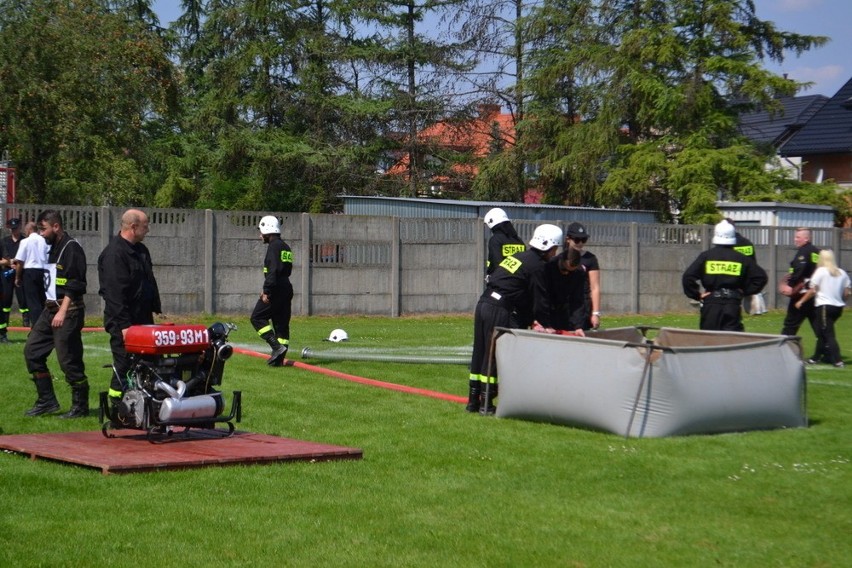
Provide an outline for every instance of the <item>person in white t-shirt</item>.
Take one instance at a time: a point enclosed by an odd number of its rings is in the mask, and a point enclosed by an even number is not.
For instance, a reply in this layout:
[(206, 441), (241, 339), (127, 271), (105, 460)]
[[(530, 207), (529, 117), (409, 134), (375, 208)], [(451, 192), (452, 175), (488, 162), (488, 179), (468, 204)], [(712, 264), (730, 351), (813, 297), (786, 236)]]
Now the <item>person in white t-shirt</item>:
[(37, 321), (41, 314), (45, 301), (45, 268), (49, 246), (43, 237), (37, 231), (35, 222), (31, 221), (25, 225), (24, 231), (26, 238), (22, 239), (15, 257), (16, 265), (15, 286), (22, 289), (29, 310), (31, 323)]
[(825, 362), (832, 364), (836, 367), (843, 367), (844, 365), (835, 333), (835, 322), (841, 317), (846, 303), (846, 299), (850, 294), (850, 277), (845, 271), (837, 266), (834, 254), (830, 249), (820, 251), (816, 270), (812, 274), (808, 290), (796, 303), (797, 308), (811, 298), (815, 296), (815, 322), (814, 329), (817, 335), (817, 343), (814, 356), (806, 362), (811, 363)]

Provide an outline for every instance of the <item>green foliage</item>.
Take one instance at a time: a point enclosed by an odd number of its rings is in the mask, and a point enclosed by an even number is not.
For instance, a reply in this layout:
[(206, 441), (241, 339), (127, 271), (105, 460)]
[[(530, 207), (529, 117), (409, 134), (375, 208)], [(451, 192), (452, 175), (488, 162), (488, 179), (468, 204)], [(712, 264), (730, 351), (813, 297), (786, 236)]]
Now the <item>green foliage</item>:
[[(822, 45), (828, 38), (785, 32), (758, 18), (751, 0), (662, 0), (636, 1), (548, 0), (531, 6), (519, 1), (463, 0), (407, 2), (180, 0), (183, 13), (171, 29), (162, 29), (148, 0), (0, 0), (0, 150), (8, 149), (18, 171), (18, 200), (40, 203), (265, 209), (320, 212), (339, 209), (339, 195), (418, 195), (437, 177), (447, 182), (447, 196), (520, 201), (531, 186), (544, 190), (546, 203), (653, 209), (664, 218), (699, 224), (715, 217), (715, 199), (751, 199), (764, 196), (835, 205), (840, 223), (850, 213), (846, 195), (782, 179), (762, 166), (765, 157), (737, 136), (737, 115), (758, 105), (772, 109), (777, 96), (794, 94), (800, 85), (769, 73), (761, 64)], [(517, 119), (515, 139), (492, 144), (484, 160), (464, 149), (443, 147), (417, 135), (430, 124), (472, 114), (480, 102), (505, 104)], [(392, 179), (379, 173), (397, 162), (410, 165), (406, 174)]]
[[(0, 563), (18, 566), (71, 565), (194, 566), (198, 565), (387, 566), (571, 566), (659, 566), (845, 566), (851, 552), (848, 506), (850, 500), (852, 369), (807, 367), (809, 428), (635, 440), (571, 427), (467, 415), (459, 404), (355, 383), (293, 367), (270, 369), (262, 359), (236, 354), (226, 363), (223, 391), (243, 391), (243, 430), (362, 449), (362, 460), (264, 464), (105, 476), (96, 470), (9, 453), (1, 453), (3, 518), (0, 534)], [(471, 345), (471, 317), (445, 316), (394, 318), (344, 316), (293, 318), (294, 358), (303, 346), (319, 347), (332, 328), (343, 327), (351, 338), (341, 349), (436, 349)], [(5, 435), (98, 430), (97, 419), (26, 418), (22, 413), (36, 398), (21, 359), (25, 333), (12, 331), (12, 344), (0, 346), (0, 365), (10, 386), (0, 400), (1, 426)], [(466, 391), (467, 371), (463, 366), (307, 361), (318, 366), (373, 379), (460, 395)], [(109, 356), (107, 333), (93, 332), (83, 336), (92, 395), (107, 386)], [(605, 324), (697, 327), (697, 314), (618, 316)], [(235, 345), (267, 352), (243, 315), (232, 338)], [(746, 319), (748, 330), (773, 334), (781, 327), (782, 312)], [(852, 346), (852, 319), (840, 318), (840, 345)], [(61, 378), (54, 384), (64, 410), (71, 396)], [(37, 511), (63, 511), (32, 523)], [(807, 351), (814, 346), (810, 332), (803, 333)]]
[(569, 203), (655, 209), (666, 219), (673, 215), (687, 223), (704, 223), (716, 216), (715, 200), (736, 199), (773, 190), (774, 176), (762, 167), (766, 159), (736, 134), (737, 114), (755, 104), (771, 105), (775, 96), (793, 94), (798, 86), (768, 72), (761, 65), (763, 59), (781, 60), (784, 49), (804, 50), (824, 44), (827, 38), (780, 32), (770, 23), (758, 19), (750, 0), (710, 0), (699, 4), (688, 0), (598, 3), (585, 0), (549, 0), (533, 13), (530, 25), (542, 33), (531, 55), (528, 85), (536, 99), (528, 121), (530, 152), (538, 157), (551, 186), (547, 191)]
[(523, 202), (523, 195), (518, 195), (518, 168), (522, 166), (517, 150), (513, 148), (488, 155), (480, 164), (479, 173), (473, 180), (472, 187), (474, 198), (478, 200), (519, 202)]
[(102, 1), (86, 0), (71, 3), (61, 0), (30, 0), (26, 2), (1, 2), (0, 7), (0, 41), (5, 47), (0, 53), (0, 120), (5, 126), (0, 139), (0, 145), (8, 147), (19, 170), (20, 193), (23, 199), (41, 203), (96, 204), (115, 204), (145, 201), (148, 196), (137, 193), (144, 172), (139, 160), (146, 144), (144, 125), (152, 118), (167, 116), (174, 108), (174, 84), (164, 41), (143, 22), (106, 10)]

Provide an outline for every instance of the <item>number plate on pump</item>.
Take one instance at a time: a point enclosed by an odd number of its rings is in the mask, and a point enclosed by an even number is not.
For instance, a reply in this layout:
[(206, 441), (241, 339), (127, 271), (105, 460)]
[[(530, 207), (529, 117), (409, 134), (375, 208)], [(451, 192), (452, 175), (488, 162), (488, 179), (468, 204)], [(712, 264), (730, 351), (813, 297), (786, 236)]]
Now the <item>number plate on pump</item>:
[(151, 355), (201, 352), (209, 346), (209, 340), (207, 327), (203, 325), (181, 325), (165, 324), (163, 325), (139, 325), (128, 327), (125, 339), (125, 348), (128, 353)]

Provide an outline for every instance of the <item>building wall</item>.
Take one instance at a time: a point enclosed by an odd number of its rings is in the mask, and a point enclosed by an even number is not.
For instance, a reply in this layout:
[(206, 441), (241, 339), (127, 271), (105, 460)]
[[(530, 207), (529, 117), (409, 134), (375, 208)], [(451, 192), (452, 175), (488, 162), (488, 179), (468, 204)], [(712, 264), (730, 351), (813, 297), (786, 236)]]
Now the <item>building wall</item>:
[(816, 182), (818, 178), (820, 170), (823, 172), (822, 181), (832, 180), (841, 185), (852, 185), (852, 153), (844, 154), (831, 154), (807, 156), (803, 158), (802, 175), (802, 181)]
[[(488, 231), (480, 219), (430, 219), (281, 213), (283, 237), (295, 252), (293, 314), (363, 314), (392, 316), (425, 313), (471, 313), (482, 290)], [(147, 209), (152, 224), (145, 242), (152, 255), (166, 313), (249, 313), (257, 300), (263, 280), (262, 265), (265, 250), (256, 227), (264, 213), (253, 212)], [(681, 290), (681, 273), (697, 254), (709, 246), (712, 226), (623, 223), (587, 224), (591, 238), (586, 248), (598, 256), (602, 271), (602, 310), (607, 313), (658, 313), (693, 309)], [(67, 231), (82, 243), (88, 260), (86, 303), (90, 314), (101, 314), (102, 304), (98, 294), (97, 256), (117, 230), (122, 208), (61, 207)], [(771, 274), (766, 292), (769, 306), (784, 307), (787, 299), (777, 294), (775, 283), (785, 274), (794, 253), (793, 236), (796, 227), (743, 226), (740, 231), (755, 243), (758, 262)], [(840, 263), (852, 264), (852, 229), (814, 228), (813, 239), (816, 245), (835, 249)], [(17, 205), (2, 213), (33, 220), (47, 206)], [(519, 234), (527, 241), (540, 221), (515, 221)], [(565, 221), (553, 221), (564, 229)]]

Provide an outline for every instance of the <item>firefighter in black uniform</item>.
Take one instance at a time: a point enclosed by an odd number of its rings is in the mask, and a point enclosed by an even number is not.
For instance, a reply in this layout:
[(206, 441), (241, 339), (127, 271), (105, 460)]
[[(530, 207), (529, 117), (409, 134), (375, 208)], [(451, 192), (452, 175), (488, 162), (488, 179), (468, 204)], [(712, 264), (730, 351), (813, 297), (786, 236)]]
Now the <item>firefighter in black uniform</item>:
[(142, 210), (131, 209), (122, 214), (119, 233), (113, 237), (98, 257), (99, 294), (104, 300), (104, 328), (109, 335), (114, 369), (108, 394), (110, 402), (115, 406), (120, 401), (127, 386), (126, 377), (130, 369), (124, 340), (127, 329), (133, 325), (149, 325), (154, 323), (154, 313), (162, 313), (158, 284), (154, 276), (150, 252), (142, 242), (149, 231), (149, 218)]
[(12, 309), (13, 298), (17, 298), (18, 305), (22, 318), (24, 327), (30, 327), (30, 320), (23, 288), (15, 286), (15, 269), (14, 263), (22, 238), (20, 233), (21, 223), (20, 218), (13, 218), (8, 220), (6, 224), (10, 231), (9, 235), (3, 238), (0, 248), (0, 283), (3, 287), (0, 291), (0, 299), (2, 299), (2, 313), (0, 313), (0, 343), (8, 343), (7, 331)]
[(544, 265), (555, 255), (563, 237), (562, 229), (554, 225), (545, 224), (537, 227), (529, 244), (531, 249), (505, 258), (491, 274), (485, 290), (478, 302), (475, 311), (473, 352), (470, 366), (468, 412), (479, 412), (490, 415), (495, 411), (494, 402), (497, 392), (497, 372), (491, 349), (493, 330), (497, 327), (512, 327), (511, 314), (516, 311), (520, 320), (514, 325), (527, 328), (535, 319), (543, 326), (551, 326), (552, 309), (543, 276)]
[(249, 319), (260, 337), (265, 340), (272, 349), (272, 354), (266, 363), (271, 366), (281, 366), (289, 347), (291, 308), (293, 289), (289, 278), (292, 272), (293, 256), (289, 245), (280, 238), (280, 222), (275, 216), (264, 216), (258, 224), (262, 240), (268, 244), (263, 266), (264, 278), (262, 293)]
[(790, 264), (788, 275), (779, 285), (779, 290), (781, 294), (790, 298), (781, 333), (783, 335), (796, 336), (803, 320), (808, 319), (814, 332), (818, 336), (818, 326), (815, 320), (815, 299), (812, 297), (797, 309), (796, 305), (802, 294), (806, 292), (807, 284), (817, 265), (820, 249), (811, 244), (811, 231), (806, 228), (797, 228), (794, 235), (794, 243), (797, 248), (796, 254)]
[(502, 260), (507, 257), (524, 251), (526, 247), (504, 210), (500, 208), (493, 208), (486, 213), (484, 220), (485, 224), (492, 232), (488, 242), (488, 255), (486, 267), (486, 282)]
[[(714, 247), (701, 253), (683, 274), (682, 283), (684, 293), (690, 298), (701, 302), (700, 330), (744, 331), (741, 307), (744, 296), (755, 294), (761, 291), (767, 283), (768, 278), (766, 273), (753, 259), (734, 250), (736, 239), (734, 226), (724, 220), (715, 226), (713, 241)], [(704, 292), (700, 289), (699, 284), (703, 286)]]
[[(734, 246), (734, 250), (752, 258), (756, 260), (754, 243), (737, 231), (735, 222), (729, 218), (724, 219), (734, 227), (736, 242)], [(766, 313), (766, 307), (762, 292), (758, 294), (744, 298), (744, 309), (752, 315), (761, 315)]]
[(25, 415), (36, 416), (57, 411), (60, 406), (55, 395), (51, 375), (46, 363), (48, 357), (55, 348), (58, 362), (72, 393), (72, 407), (62, 418), (75, 418), (87, 416), (89, 408), (88, 402), (89, 386), (85, 371), (81, 333), (85, 316), (84, 296), (87, 284), (86, 279), (87, 260), (82, 246), (64, 231), (60, 212), (53, 210), (45, 210), (37, 217), (37, 224), (47, 242), (51, 245), (46, 268), (46, 301), (44, 309), (28, 335), (24, 353), (27, 369), (33, 376), (38, 396), (36, 403)]

